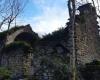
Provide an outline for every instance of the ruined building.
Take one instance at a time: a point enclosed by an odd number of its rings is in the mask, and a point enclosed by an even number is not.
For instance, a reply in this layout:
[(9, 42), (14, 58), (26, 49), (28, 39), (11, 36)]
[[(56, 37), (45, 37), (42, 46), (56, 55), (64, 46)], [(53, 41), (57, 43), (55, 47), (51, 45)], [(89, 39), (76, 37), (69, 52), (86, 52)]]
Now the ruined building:
[[(21, 76), (26, 75), (30, 76), (35, 76), (36, 79), (41, 80), (68, 80), (68, 78), (70, 74), (70, 67), (69, 69), (70, 64), (72, 48), (72, 30), (70, 24), (70, 22), (68, 22), (66, 28), (62, 29), (59, 30), (47, 35), (42, 38), (39, 38), (38, 34), (32, 31), (30, 25), (23, 26), (19, 27), (12, 28), (11, 30), (0, 33), (0, 48), (1, 46), (0, 53), (0, 67), (4, 67), (9, 68), (12, 72), (13, 73), (11, 77)], [(77, 65), (83, 65), (86, 63), (90, 62), (95, 59), (99, 60), (100, 58), (99, 52), (100, 54), (99, 45), (99, 36), (98, 25), (97, 19), (96, 12), (95, 8), (90, 5), (92, 4), (87, 4), (80, 6), (78, 9), (80, 13), (77, 16), (76, 14), (75, 25), (75, 48)]]
[(99, 42), (99, 34), (98, 25), (96, 12), (95, 8), (90, 5), (92, 4), (86, 4), (84, 5), (79, 7), (78, 9), (80, 13), (79, 12), (79, 16), (78, 14), (76, 18), (77, 19), (79, 20), (76, 20), (75, 35), (75, 39), (76, 41), (75, 46), (76, 44), (76, 49), (77, 59), (78, 63), (84, 63), (82, 64), (86, 63), (91, 62), (91, 61), (96, 59), (100, 59), (100, 50), (98, 49), (99, 45), (98, 46)]

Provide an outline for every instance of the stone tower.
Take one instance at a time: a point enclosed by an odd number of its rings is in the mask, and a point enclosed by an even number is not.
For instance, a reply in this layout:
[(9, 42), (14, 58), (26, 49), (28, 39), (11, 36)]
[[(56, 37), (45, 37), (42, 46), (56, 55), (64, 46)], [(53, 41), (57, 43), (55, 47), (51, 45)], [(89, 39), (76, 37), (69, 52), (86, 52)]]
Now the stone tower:
[(97, 47), (98, 49), (98, 41), (99, 33), (98, 29), (96, 11), (94, 7), (89, 3), (84, 5), (83, 5), (78, 8), (79, 12), (80, 12), (79, 15), (76, 15), (76, 20), (75, 35), (75, 39), (76, 51), (77, 61), (80, 65), (80, 63), (84, 64), (90, 62), (95, 59), (99, 59), (98, 53), (99, 54)]

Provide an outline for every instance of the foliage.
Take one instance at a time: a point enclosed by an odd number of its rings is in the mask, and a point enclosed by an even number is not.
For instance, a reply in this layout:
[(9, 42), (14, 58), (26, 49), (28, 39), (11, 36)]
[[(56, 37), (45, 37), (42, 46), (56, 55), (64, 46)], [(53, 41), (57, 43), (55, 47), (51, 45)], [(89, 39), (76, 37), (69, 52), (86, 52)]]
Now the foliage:
[(80, 22), (84, 24), (86, 20), (84, 19), (86, 19), (86, 15), (80, 15)]
[(11, 34), (13, 33), (22, 27), (16, 26), (14, 27), (13, 27), (8, 31), (10, 35)]
[(27, 52), (31, 46), (27, 43), (23, 41), (16, 41), (12, 43), (5, 46), (2, 51), (9, 53), (7, 52), (14, 50), (15, 50), (19, 48), (22, 49), (26, 54)]
[[(64, 62), (63, 61), (60, 57), (55, 57), (57, 56), (53, 57), (50, 57), (49, 55), (49, 59), (46, 55), (45, 57), (41, 57), (43, 58), (39, 61), (41, 61), (40, 65), (41, 67), (38, 72), (39, 75), (42, 75), (44, 72), (48, 74), (52, 74), (51, 77), (55, 80), (68, 80), (68, 65)], [(48, 72), (47, 73), (47, 71), (48, 71)]]
[(68, 66), (65, 62), (64, 63), (62, 59), (58, 58), (55, 57), (53, 60), (53, 65), (55, 66), (54, 71), (54, 79), (57, 80), (68, 80)]
[(85, 67), (80, 69), (82, 75), (85, 80), (99, 80), (100, 78), (100, 61), (94, 60), (93, 62), (89, 63), (86, 64)]
[(5, 32), (0, 32), (0, 40), (4, 40), (6, 38), (7, 32), (8, 31), (3, 31)]
[[(59, 30), (55, 31), (50, 34), (48, 34), (44, 36), (43, 36), (42, 40), (45, 41), (58, 41), (63, 39), (61, 38), (68, 38), (69, 37), (68, 34), (68, 30), (65, 28), (60, 28)], [(66, 35), (65, 36), (65, 34), (66, 34)]]
[(12, 27), (8, 32), (8, 30), (1, 32), (0, 33), (0, 39), (4, 40), (6, 38), (7, 34), (7, 33), (11, 34), (15, 32), (17, 30), (23, 27), (24, 26), (18, 27), (20, 26), (15, 26), (17, 27)]
[(65, 65), (63, 65), (57, 69), (55, 69), (54, 74), (54, 79), (57, 80), (68, 80), (68, 73), (67, 66)]
[(10, 70), (5, 67), (0, 67), (0, 78), (5, 79), (9, 79), (12, 73)]

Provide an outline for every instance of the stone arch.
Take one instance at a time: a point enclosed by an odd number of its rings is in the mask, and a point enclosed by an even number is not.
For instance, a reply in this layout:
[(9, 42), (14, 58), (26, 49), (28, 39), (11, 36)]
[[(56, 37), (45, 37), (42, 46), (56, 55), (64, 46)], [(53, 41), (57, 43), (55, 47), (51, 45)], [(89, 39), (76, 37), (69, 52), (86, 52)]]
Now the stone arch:
[(31, 33), (27, 32), (23, 32), (19, 34), (14, 38), (14, 41), (24, 41), (28, 43), (32, 43), (31, 44), (36, 40), (36, 36), (35, 36)]
[(10, 44), (11, 43), (15, 40), (16, 36), (17, 36), (22, 33), (25, 32), (29, 33), (33, 33), (32, 29), (29, 27), (26, 27), (22, 28), (7, 36), (7, 39), (6, 44)]

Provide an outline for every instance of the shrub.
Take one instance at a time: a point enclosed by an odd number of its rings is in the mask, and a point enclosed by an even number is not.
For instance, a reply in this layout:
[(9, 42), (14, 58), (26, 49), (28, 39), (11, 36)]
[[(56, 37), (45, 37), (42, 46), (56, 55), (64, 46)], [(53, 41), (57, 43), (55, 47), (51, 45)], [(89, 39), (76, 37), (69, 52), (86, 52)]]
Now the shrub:
[(100, 78), (99, 74), (100, 76), (100, 61), (94, 60), (90, 63), (88, 63), (85, 65), (86, 66), (80, 69), (82, 75), (85, 80), (99, 80)]
[(6, 38), (7, 32), (8, 31), (3, 31), (5, 32), (0, 32), (0, 40), (4, 40)]
[(4, 67), (0, 67), (0, 79), (9, 79), (12, 73), (8, 68)]
[(26, 53), (29, 49), (31, 46), (27, 43), (23, 41), (18, 41), (14, 42), (5, 46), (2, 51), (5, 52), (9, 53), (8, 52), (10, 51), (15, 50), (19, 48), (21, 49)]
[[(42, 41), (60, 41), (64, 38), (68, 39), (69, 37), (69, 33), (67, 29), (68, 28), (60, 28), (60, 29), (55, 31), (50, 34), (51, 33), (48, 34), (43, 36)], [(66, 34), (66, 35), (65, 36), (65, 34)]]

